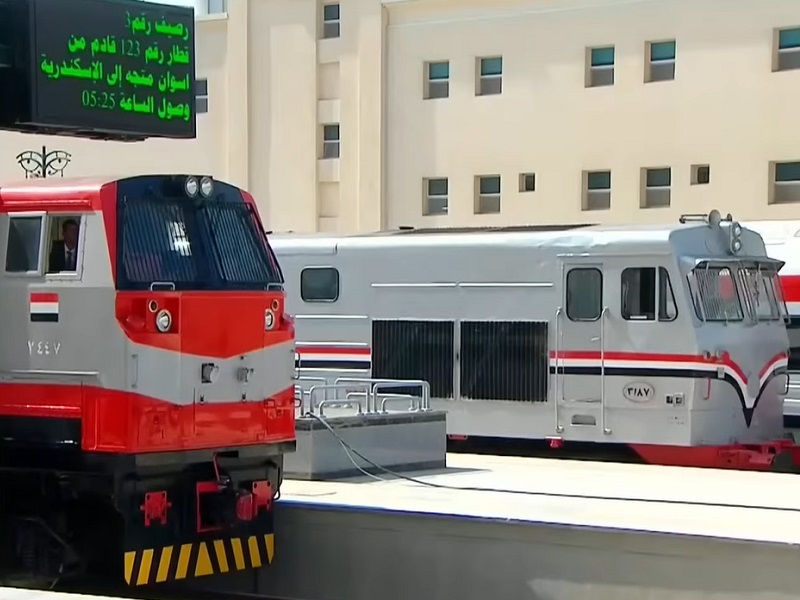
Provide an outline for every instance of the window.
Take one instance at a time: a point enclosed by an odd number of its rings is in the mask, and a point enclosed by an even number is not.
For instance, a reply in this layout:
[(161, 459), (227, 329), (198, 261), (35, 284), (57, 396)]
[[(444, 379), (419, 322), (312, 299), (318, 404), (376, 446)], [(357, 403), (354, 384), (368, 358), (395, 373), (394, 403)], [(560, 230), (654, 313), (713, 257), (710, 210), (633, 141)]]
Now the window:
[(322, 8), (323, 12), (322, 37), (325, 39), (336, 38), (340, 37), (340, 7), (339, 3), (333, 3), (329, 4), (324, 4)]
[(706, 264), (702, 264), (692, 270), (687, 277), (690, 291), (697, 317), (702, 321), (739, 321), (743, 320), (742, 308), (736, 285), (731, 270), (727, 267), (712, 267)]
[(776, 30), (776, 36), (777, 47), (774, 52), (773, 67), (773, 71), (783, 71), (796, 69), (800, 68), (800, 28)]
[(197, 79), (195, 83), (196, 109), (197, 114), (207, 113), (209, 109), (209, 104), (207, 79)]
[(339, 124), (325, 124), (323, 127), (322, 159), (330, 159), (339, 158), (340, 154), (340, 147)]
[(423, 180), (424, 184), (424, 198), (423, 215), (443, 215), (448, 213), (448, 178), (430, 178)]
[(227, 8), (228, 0), (208, 0), (208, 13), (210, 14), (227, 13)]
[(582, 209), (585, 211), (594, 210), (608, 210), (611, 206), (611, 171), (585, 171), (583, 174), (584, 184), (583, 205)]
[(786, 314), (786, 308), (777, 271), (773, 268), (754, 266), (744, 267), (738, 271), (740, 285), (746, 292), (748, 300), (746, 304), (749, 306), (753, 320), (760, 321), (781, 320)]
[(424, 97), (426, 99), (445, 98), (449, 97), (449, 61), (441, 61), (437, 62), (429, 62), (425, 63), (425, 69), (426, 73)]
[(776, 204), (800, 202), (800, 162), (783, 162), (779, 163), (773, 163), (773, 175), (772, 196), (771, 201)]
[(710, 183), (710, 165), (691, 165), (691, 185), (702, 185)]
[(640, 208), (656, 208), (669, 207), (671, 200), (671, 168), (646, 168), (642, 170), (644, 187), (642, 197), (640, 203)]
[(588, 65), (586, 81), (586, 87), (592, 87), (609, 86), (614, 84), (614, 71), (615, 49), (612, 45), (608, 47), (592, 48), (588, 49)]
[(652, 321), (656, 320), (656, 307), (658, 304), (658, 321), (673, 321), (677, 316), (677, 308), (668, 272), (665, 267), (639, 267), (624, 269), (621, 276), (622, 317), (627, 320), (635, 320)]
[(519, 192), (531, 192), (535, 191), (535, 173), (522, 173), (519, 177)]
[(649, 42), (646, 46), (649, 56), (645, 77), (645, 82), (652, 82), (674, 80), (675, 74), (676, 41)]
[(337, 269), (330, 267), (310, 267), (302, 270), (301, 275), (301, 298), (306, 302), (335, 302), (339, 296), (339, 273)]
[(43, 216), (10, 216), (9, 223), (5, 270), (10, 273), (38, 273), (41, 269)]
[(478, 73), (479, 71), (478, 84), (476, 87), (476, 95), (488, 95), (501, 94), (502, 90), (502, 73), (503, 61), (502, 57), (495, 57), (491, 58), (478, 58)]
[(476, 176), (477, 182), (475, 204), (474, 210), (475, 214), (484, 214), (499, 213), (501, 205), (501, 179), (499, 175)]
[(600, 318), (602, 310), (602, 287), (603, 279), (601, 271), (596, 268), (573, 268), (568, 272), (566, 280), (566, 312), (569, 319), (573, 321), (594, 321)]
[(116, 285), (119, 290), (148, 290), (154, 282), (169, 282), (178, 291), (260, 291), (279, 288), (283, 283), (282, 273), (252, 206), (246, 203), (239, 188), (215, 180), (213, 196), (202, 202), (192, 202), (183, 188), (183, 179), (166, 176), (143, 176), (121, 180), (117, 186), (117, 252)]
[(67, 215), (60, 214), (49, 216), (45, 242), (42, 249), (47, 252), (46, 273), (50, 275), (65, 275), (74, 276), (78, 273), (82, 247), (81, 236), (82, 222), (81, 215)]

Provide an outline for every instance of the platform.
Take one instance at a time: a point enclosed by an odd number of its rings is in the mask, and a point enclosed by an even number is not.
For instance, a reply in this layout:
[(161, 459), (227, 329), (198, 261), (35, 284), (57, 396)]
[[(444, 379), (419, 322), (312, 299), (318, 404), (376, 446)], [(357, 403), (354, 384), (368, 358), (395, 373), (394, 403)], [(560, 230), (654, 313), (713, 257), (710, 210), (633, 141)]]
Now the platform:
[[(800, 544), (800, 475), (784, 474), (545, 459), (449, 454), (447, 469), (434, 473), (419, 473), (413, 477), (424, 483), (451, 487), (439, 488), (400, 479), (379, 481), (359, 479), (335, 482), (284, 481), (282, 492), (282, 502), (306, 505), (310, 508), (326, 507), (347, 510), (414, 513), (456, 518), (539, 523), (713, 537), (740, 540)], [(469, 488), (493, 489), (498, 491), (465, 491)]]
[[(422, 482), (459, 488), (432, 487), (401, 479), (380, 481), (365, 477), (334, 482), (285, 480), (276, 510), (276, 558), (271, 571), (260, 576), (258, 592), (287, 599), (366, 600), (405, 600), (409, 598), (489, 597), (540, 600), (699, 600), (786, 600), (800, 597), (796, 566), (800, 556), (800, 475), (592, 462), (449, 454), (447, 470), (413, 475)], [(494, 491), (468, 491), (463, 488), (490, 488)]]

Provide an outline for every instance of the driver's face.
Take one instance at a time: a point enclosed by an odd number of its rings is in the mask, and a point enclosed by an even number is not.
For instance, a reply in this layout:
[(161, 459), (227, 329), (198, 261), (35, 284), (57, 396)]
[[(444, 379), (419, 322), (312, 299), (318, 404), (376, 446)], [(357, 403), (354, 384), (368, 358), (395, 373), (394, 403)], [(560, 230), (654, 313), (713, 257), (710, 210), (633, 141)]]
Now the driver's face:
[(74, 248), (77, 242), (78, 231), (78, 227), (74, 225), (69, 225), (64, 229), (63, 238), (66, 245), (71, 248)]

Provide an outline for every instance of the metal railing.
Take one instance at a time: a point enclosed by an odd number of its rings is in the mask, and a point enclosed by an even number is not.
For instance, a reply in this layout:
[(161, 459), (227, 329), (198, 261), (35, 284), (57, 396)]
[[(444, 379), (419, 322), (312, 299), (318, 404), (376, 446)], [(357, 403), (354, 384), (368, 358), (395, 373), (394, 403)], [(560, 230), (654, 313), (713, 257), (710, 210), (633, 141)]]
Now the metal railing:
[[(322, 417), (326, 408), (332, 409), (336, 408), (341, 409), (355, 408), (354, 415), (375, 414), (388, 414), (388, 404), (403, 402), (408, 404), (407, 412), (430, 411), (430, 384), (423, 380), (406, 380), (348, 377), (338, 377), (331, 384), (325, 377), (308, 377), (298, 376), (295, 388), (295, 407), (303, 413), (317, 414)], [(388, 390), (396, 390), (402, 388), (420, 388), (420, 397), (409, 394), (392, 393)]]

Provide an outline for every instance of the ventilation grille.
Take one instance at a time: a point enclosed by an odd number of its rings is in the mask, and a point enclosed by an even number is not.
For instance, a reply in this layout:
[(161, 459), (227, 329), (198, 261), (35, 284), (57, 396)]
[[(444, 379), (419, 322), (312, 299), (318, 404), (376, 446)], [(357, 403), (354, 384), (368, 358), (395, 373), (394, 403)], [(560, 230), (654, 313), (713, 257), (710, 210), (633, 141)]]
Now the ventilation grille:
[(549, 364), (548, 357), (548, 322), (498, 321), (467, 321), (461, 323), (461, 361), (460, 394), (463, 399), (547, 402)]
[[(454, 322), (448, 321), (374, 320), (372, 326), (373, 353), (372, 377), (384, 379), (423, 380), (428, 381), (431, 387), (431, 397), (448, 399), (453, 397), (454, 341)], [(395, 389), (393, 393), (420, 395), (419, 388)]]

